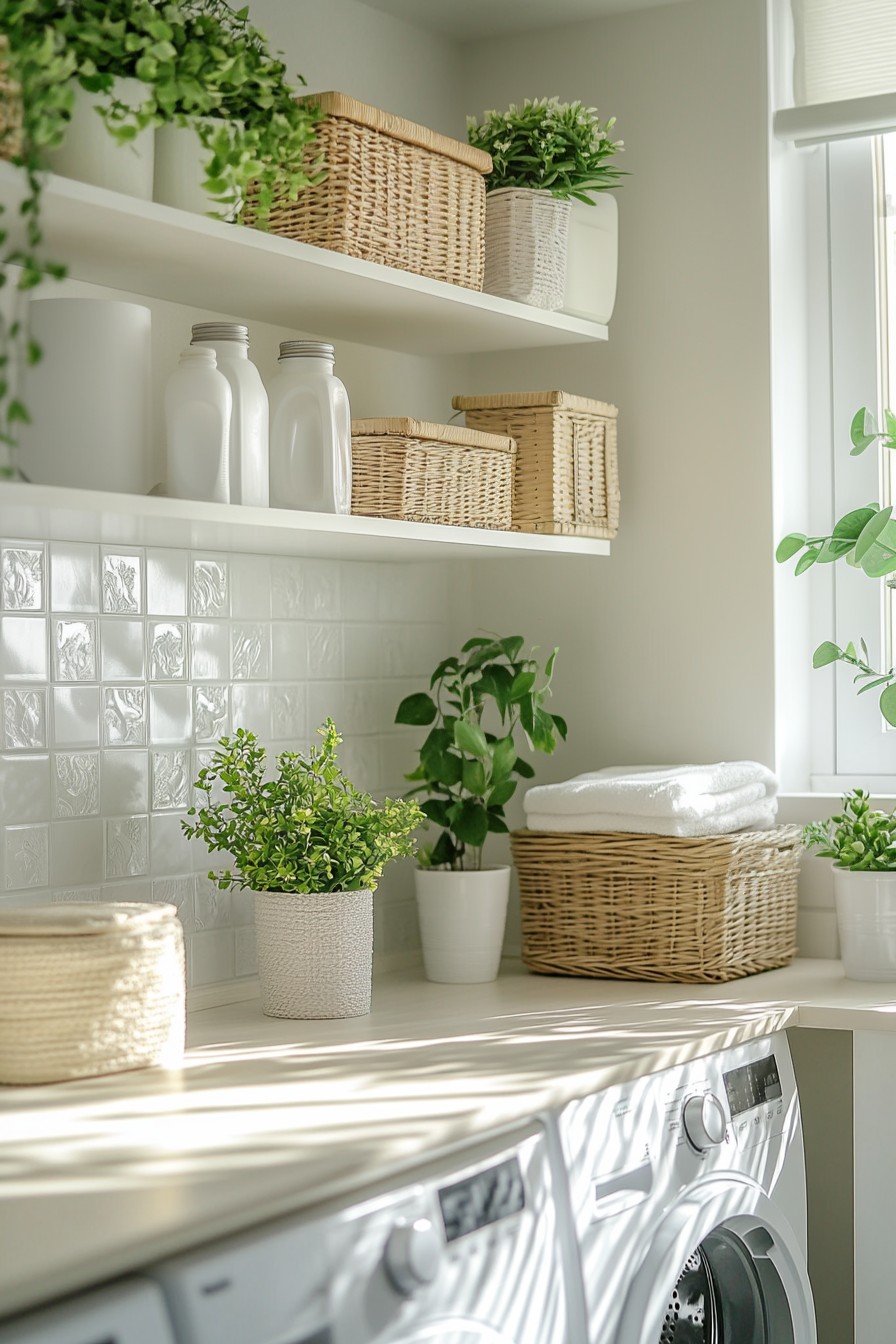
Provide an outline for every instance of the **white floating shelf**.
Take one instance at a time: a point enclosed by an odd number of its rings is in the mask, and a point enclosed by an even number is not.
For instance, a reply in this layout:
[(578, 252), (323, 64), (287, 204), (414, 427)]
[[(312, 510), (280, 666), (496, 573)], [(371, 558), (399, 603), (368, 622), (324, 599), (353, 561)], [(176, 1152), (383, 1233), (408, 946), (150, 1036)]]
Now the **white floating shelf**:
[(495, 559), (533, 555), (607, 556), (611, 550), (609, 541), (563, 536), (556, 537), (402, 522), (373, 518), (247, 507), (17, 483), (0, 483), (0, 534), (7, 538), (89, 542), (113, 545), (160, 546), (365, 561), (431, 561), (449, 559)]
[[(422, 355), (463, 354), (581, 344), (608, 339), (606, 326), (490, 296), (250, 229), (231, 225), (60, 177), (49, 177), (41, 202), (46, 255), (67, 265), (72, 278), (247, 319), (253, 319), (312, 334)], [(15, 240), (22, 181), (9, 164), (0, 163), (0, 203), (7, 208), (6, 224)]]

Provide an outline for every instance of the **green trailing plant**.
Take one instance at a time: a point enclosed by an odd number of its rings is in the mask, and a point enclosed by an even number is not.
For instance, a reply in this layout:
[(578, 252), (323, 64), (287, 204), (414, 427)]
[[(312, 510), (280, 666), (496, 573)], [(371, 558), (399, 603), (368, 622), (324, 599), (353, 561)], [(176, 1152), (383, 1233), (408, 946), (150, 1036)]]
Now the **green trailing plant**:
[(387, 799), (379, 806), (369, 794), (357, 790), (339, 769), (336, 750), (342, 739), (330, 718), (318, 731), (323, 743), (306, 753), (282, 752), (277, 758), (277, 776), (266, 779), (266, 752), (253, 733), (241, 728), (231, 737), (221, 738), (210, 765), (202, 769), (193, 787), (205, 800), (190, 809), (182, 827), (187, 837), (203, 839), (210, 851), (228, 853), (237, 868), (209, 874), (219, 887), (310, 894), (374, 889), (386, 865), (394, 859), (411, 856), (416, 848), (412, 833), (423, 821), (423, 813), (413, 801)]
[[(415, 785), (408, 795), (427, 794), (421, 808), (427, 819), (442, 829), (434, 845), (421, 847), (418, 857), (422, 866), (458, 869), (480, 869), (482, 848), (489, 833), (507, 833), (504, 807), (516, 791), (519, 778), (529, 779), (535, 774), (530, 764), (518, 755), (514, 734), (520, 726), (532, 750), (552, 754), (559, 738), (567, 738), (567, 722), (546, 709), (557, 649), (548, 656), (543, 673), (533, 651), (525, 654), (523, 637), (473, 637), (464, 644), (460, 655), (443, 659), (431, 675), (429, 692), (418, 692), (403, 699), (396, 713), (396, 723), (432, 727), (419, 751), (419, 765), (405, 778)], [(488, 728), (487, 715), (490, 710), (493, 728)]]
[[(795, 574), (800, 575), (816, 565), (843, 561), (876, 580), (896, 574), (896, 521), (892, 520), (893, 507), (872, 502), (847, 513), (837, 521), (830, 533), (812, 536), (801, 532), (791, 532), (781, 540), (776, 551), (776, 560), (782, 564), (796, 556)], [(866, 641), (860, 638), (858, 650), (852, 641), (842, 648), (831, 640), (823, 641), (813, 653), (813, 667), (820, 668), (839, 661), (855, 669), (853, 681), (860, 685), (858, 694), (879, 689), (879, 707), (886, 721), (896, 727), (896, 669), (872, 667)], [(873, 414), (866, 408), (861, 408), (853, 418), (850, 431), (852, 456), (857, 456), (876, 443), (888, 450), (896, 449), (896, 416), (891, 410), (885, 410), (883, 427), (879, 427)]]
[(587, 108), (581, 102), (563, 103), (555, 97), (525, 101), (521, 106), (513, 104), (505, 112), (487, 111), (481, 123), (474, 117), (467, 118), (468, 139), (470, 143), (492, 155), (493, 169), (486, 179), (487, 190), (513, 187), (544, 190), (561, 199), (574, 198), (593, 205), (595, 193), (614, 188), (625, 174), (612, 160), (623, 150), (623, 141), (610, 138), (617, 118), (612, 117), (602, 126), (595, 108)]
[(831, 858), (838, 867), (851, 870), (875, 872), (896, 870), (896, 810), (887, 812), (871, 809), (869, 794), (861, 789), (856, 789), (842, 797), (843, 811), (824, 822), (816, 822), (804, 827), (803, 843), (821, 857)]
[[(75, 85), (102, 98), (97, 110), (111, 136), (125, 145), (142, 130), (166, 124), (193, 127), (205, 151), (205, 187), (210, 199), (210, 211), (225, 219), (252, 186), (254, 226), (264, 227), (274, 200), (295, 199), (299, 189), (320, 178), (321, 164), (310, 157), (320, 110), (313, 102), (297, 101), (283, 61), (269, 50), (266, 38), (248, 20), (248, 9), (233, 10), (222, 0), (17, 0), (0, 0), (0, 29), (7, 41), (0, 59), (22, 102), (21, 127), (8, 124), (0, 131), (5, 154), (22, 173), (24, 195), (19, 207), (20, 227), (14, 230), (0, 217), (0, 242), (4, 275), (9, 266), (21, 268), (16, 282), (20, 298), (39, 284), (44, 275), (63, 278), (65, 267), (44, 257), (41, 200), (47, 152), (62, 144), (73, 105)], [(13, 315), (0, 325), (0, 442), (14, 447), (17, 423), (27, 422), (28, 413), (14, 389), (23, 364), (40, 359), (40, 350), (28, 340), (19, 302)], [(133, 77), (144, 83), (145, 100), (134, 108), (114, 96), (117, 77)]]

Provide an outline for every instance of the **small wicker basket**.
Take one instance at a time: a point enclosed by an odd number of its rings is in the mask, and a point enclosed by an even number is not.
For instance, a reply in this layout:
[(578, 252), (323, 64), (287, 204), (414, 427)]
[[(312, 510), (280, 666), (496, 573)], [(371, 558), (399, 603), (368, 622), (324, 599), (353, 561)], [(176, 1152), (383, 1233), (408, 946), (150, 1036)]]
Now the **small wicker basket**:
[(184, 936), (174, 905), (129, 903), (71, 903), (0, 910), (0, 1084), (39, 1084), (107, 1074), (154, 1065), (176, 1067), (183, 1056), (185, 1028)]
[(400, 418), (356, 420), (352, 422), (352, 513), (372, 516), (507, 531), (511, 525), (515, 444), (511, 438), (450, 425), (440, 425)]
[[(324, 115), (309, 151), (309, 163), (322, 154), (325, 176), (319, 184), (300, 190), (296, 200), (275, 203), (268, 222), (271, 233), (475, 290), (481, 290), (484, 270), (485, 174), (491, 171), (491, 157), (482, 151), (333, 91), (303, 99), (320, 105)], [(243, 220), (252, 224), (251, 196)]]
[(796, 956), (797, 879), (801, 845), (799, 827), (780, 827), (772, 830), (740, 832), (720, 837), (688, 839), (616, 832), (573, 834), (519, 830), (510, 837), (520, 888), (524, 963), (533, 971), (550, 974), (659, 981), (717, 983), (786, 965)]
[(8, 38), (0, 33), (0, 159), (9, 160), (17, 156), (21, 151), (22, 106), (19, 87), (10, 77), (7, 57), (8, 49)]
[(452, 401), (453, 409), (465, 411), (465, 423), (471, 428), (513, 436), (517, 444), (512, 530), (536, 533), (576, 535), (612, 539), (618, 532), (620, 499), (617, 459), (617, 408), (613, 405), (558, 391), (479, 396), (455, 396)]

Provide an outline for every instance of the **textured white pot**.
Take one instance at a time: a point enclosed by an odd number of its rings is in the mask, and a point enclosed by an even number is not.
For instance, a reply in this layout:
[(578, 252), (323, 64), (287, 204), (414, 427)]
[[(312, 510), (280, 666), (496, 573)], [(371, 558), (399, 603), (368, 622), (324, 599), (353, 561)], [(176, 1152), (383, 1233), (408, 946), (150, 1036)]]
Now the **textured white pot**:
[(414, 874), (425, 970), (428, 980), (443, 983), (480, 983), (494, 980), (497, 975), (502, 949), (511, 874), (509, 866), (472, 871), (449, 871), (438, 869), (417, 869)]
[(565, 299), (568, 231), (571, 202), (553, 197), (549, 192), (528, 189), (504, 188), (488, 193), (486, 200), (484, 292), (511, 299), (547, 310), (561, 309)]
[(896, 981), (896, 872), (854, 872), (834, 865), (834, 891), (842, 960), (846, 977), (854, 980)]
[[(156, 202), (201, 215), (218, 212), (221, 208), (204, 190), (205, 166), (208, 156), (194, 128), (167, 124), (156, 129), (152, 196)], [(239, 214), (240, 205), (236, 204), (227, 217), (233, 219)]]
[[(150, 201), (153, 193), (154, 133), (152, 127), (142, 131), (128, 144), (120, 144), (110, 135), (102, 118), (95, 109), (109, 101), (106, 95), (88, 93), (79, 86), (75, 90), (73, 114), (62, 145), (47, 155), (48, 166), (54, 173)], [(146, 100), (147, 88), (140, 80), (123, 78), (115, 81), (114, 96), (130, 107), (139, 107)]]
[(258, 966), (263, 1011), (267, 1016), (296, 1019), (360, 1017), (370, 1012), (373, 942), (373, 900), (371, 891), (353, 891), (315, 895), (269, 892), (255, 892), (255, 916)]
[(603, 192), (596, 196), (593, 206), (574, 199), (571, 203), (568, 239), (566, 283), (563, 312), (600, 323), (609, 323), (615, 305), (618, 264), (618, 209), (616, 199), (611, 192)]

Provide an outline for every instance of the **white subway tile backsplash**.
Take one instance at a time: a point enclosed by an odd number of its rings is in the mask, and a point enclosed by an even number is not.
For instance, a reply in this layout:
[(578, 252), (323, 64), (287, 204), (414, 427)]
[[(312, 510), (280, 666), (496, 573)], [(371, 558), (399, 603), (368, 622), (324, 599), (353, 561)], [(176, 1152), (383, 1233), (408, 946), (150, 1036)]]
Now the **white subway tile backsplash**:
[[(378, 795), (406, 787), (400, 775), (413, 766), (414, 731), (393, 727), (394, 708), (445, 652), (445, 579), (431, 566), (376, 565), (151, 548), (58, 544), (18, 538), (0, 541), (0, 802), (3, 826), (0, 874), (3, 903), (80, 900), (168, 901), (177, 907), (185, 929), (189, 984), (205, 984), (256, 973), (252, 892), (220, 890), (206, 873), (234, 867), (231, 855), (214, 854), (182, 833), (187, 808), (199, 800), (192, 785), (220, 737), (240, 727), (252, 730), (269, 749), (268, 773), (276, 769), (276, 753), (319, 744), (316, 728), (331, 716), (344, 736), (340, 763), (358, 787)], [(416, 929), (409, 873), (390, 872), (377, 897), (377, 946), (388, 952), (415, 945)]]

